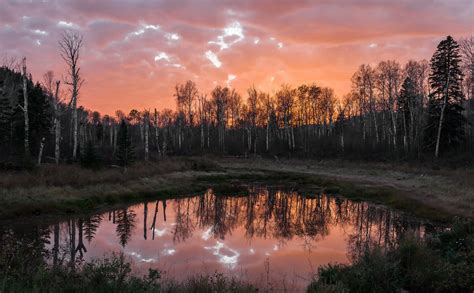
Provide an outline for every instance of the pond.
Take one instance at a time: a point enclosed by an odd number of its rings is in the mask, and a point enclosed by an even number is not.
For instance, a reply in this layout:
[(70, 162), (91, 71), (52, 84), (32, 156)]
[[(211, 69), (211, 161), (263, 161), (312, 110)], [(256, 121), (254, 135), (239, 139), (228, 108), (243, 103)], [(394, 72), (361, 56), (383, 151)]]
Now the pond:
[(191, 275), (220, 273), (238, 278), (264, 288), (283, 289), (294, 291), (304, 290), (320, 265), (331, 263), (347, 263), (369, 246), (394, 246), (406, 230), (421, 237), (437, 228), (429, 223), (389, 209), (385, 207), (323, 194), (305, 195), (275, 187), (250, 186), (244, 196), (215, 195), (211, 189), (201, 195), (149, 201), (85, 217), (67, 219), (57, 223), (47, 224), (28, 222), (0, 225), (2, 235), (10, 235), (21, 241), (39, 242), (48, 255), (47, 261), (52, 264), (60, 262), (77, 263), (103, 257), (112, 252), (122, 252), (132, 261), (134, 273), (142, 275), (150, 268), (158, 269), (167, 277), (179, 280)]

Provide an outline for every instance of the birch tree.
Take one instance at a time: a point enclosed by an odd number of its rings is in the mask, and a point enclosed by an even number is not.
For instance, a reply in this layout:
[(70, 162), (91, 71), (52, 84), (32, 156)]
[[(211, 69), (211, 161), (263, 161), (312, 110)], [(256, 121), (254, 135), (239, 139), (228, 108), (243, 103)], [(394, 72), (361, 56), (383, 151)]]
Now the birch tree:
[(22, 87), (23, 95), (23, 106), (19, 105), (20, 109), (23, 111), (24, 117), (24, 149), (25, 155), (27, 158), (30, 154), (29, 141), (29, 123), (28, 102), (28, 86), (27, 88), (28, 81), (27, 72), (26, 61), (26, 57), (24, 57), (22, 61), (22, 83), (23, 89)]

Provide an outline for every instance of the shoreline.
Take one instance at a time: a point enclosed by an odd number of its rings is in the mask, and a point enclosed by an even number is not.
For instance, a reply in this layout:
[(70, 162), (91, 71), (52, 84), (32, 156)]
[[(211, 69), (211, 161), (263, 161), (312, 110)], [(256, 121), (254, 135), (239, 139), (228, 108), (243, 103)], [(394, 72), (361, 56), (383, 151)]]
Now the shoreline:
[[(354, 200), (361, 200), (383, 205), (406, 212), (415, 216), (439, 222), (450, 222), (454, 217), (473, 218), (472, 202), (474, 198), (474, 185), (462, 184), (454, 178), (443, 175), (436, 171), (432, 174), (415, 170), (406, 170), (370, 163), (352, 163), (345, 161), (321, 161), (250, 159), (222, 158), (171, 158), (167, 162), (149, 163), (153, 167), (165, 163), (167, 167), (151, 176), (148, 172), (143, 178), (135, 169), (128, 170), (138, 175), (128, 174), (127, 181), (120, 181), (120, 172), (108, 178), (108, 182), (102, 183), (96, 181), (98, 177), (109, 169), (93, 171), (93, 183), (77, 186), (66, 185), (62, 186), (44, 186), (0, 188), (0, 220), (9, 220), (34, 216), (49, 217), (72, 216), (106, 209), (113, 206), (155, 199), (200, 193), (212, 186), (218, 194), (230, 194), (242, 191), (245, 184), (281, 184), (303, 193), (316, 191), (340, 196)], [(55, 166), (59, 175), (63, 166)]]

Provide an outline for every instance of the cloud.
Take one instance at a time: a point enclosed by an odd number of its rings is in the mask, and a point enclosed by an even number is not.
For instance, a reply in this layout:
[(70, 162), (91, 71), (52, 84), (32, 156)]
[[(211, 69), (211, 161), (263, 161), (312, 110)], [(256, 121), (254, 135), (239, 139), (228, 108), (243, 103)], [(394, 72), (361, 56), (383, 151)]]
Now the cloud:
[(118, 0), (103, 1), (85, 0), (70, 0), (65, 4), (59, 1), (4, 1), (0, 10), (0, 52), (8, 55), (27, 56), (28, 66), (34, 77), (39, 77), (48, 70), (54, 70), (57, 76), (65, 75), (66, 68), (58, 53), (58, 39), (63, 30), (75, 30), (85, 36), (80, 61), (81, 70), (86, 81), (80, 92), (80, 103), (89, 108), (111, 114), (117, 109), (174, 108), (173, 89), (176, 84), (198, 77), (198, 84), (201, 92), (208, 92), (217, 84), (230, 85), (245, 96), (246, 87), (253, 84), (272, 93), (282, 83), (296, 84), (313, 82), (334, 88), (337, 95), (342, 96), (350, 89), (350, 77), (360, 63), (376, 63), (381, 60), (395, 59), (403, 63), (410, 59), (429, 59), (439, 41), (448, 34), (458, 37), (472, 34), (472, 17), (474, 9), (470, 0), (431, 1), (345, 0), (334, 2), (325, 0), (261, 1), (243, 0), (239, 1), (187, 0), (178, 1)]
[(209, 50), (207, 52), (206, 50), (205, 56), (216, 68), (220, 68), (222, 65), (222, 63), (218, 58), (216, 54)]

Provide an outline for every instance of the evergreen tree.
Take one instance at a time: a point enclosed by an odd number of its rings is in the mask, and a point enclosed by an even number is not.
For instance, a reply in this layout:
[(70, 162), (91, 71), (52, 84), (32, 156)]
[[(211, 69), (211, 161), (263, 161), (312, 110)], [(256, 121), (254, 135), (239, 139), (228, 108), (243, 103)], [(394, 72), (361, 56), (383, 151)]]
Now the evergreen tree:
[(10, 134), (10, 127), (13, 111), (10, 101), (8, 97), (9, 96), (4, 95), (2, 87), (3, 81), (0, 81), (0, 140), (4, 142), (9, 140)]
[(464, 140), (464, 128), (465, 118), (462, 114), (463, 108), (462, 103), (464, 99), (462, 91), (462, 73), (460, 67), (461, 59), (457, 42), (449, 35), (445, 40), (441, 41), (430, 61), (431, 71), (429, 78), (431, 88), (431, 92), (429, 96), (429, 103), (427, 125), (425, 136), (425, 146), (430, 150), (434, 150), (436, 158), (438, 157), (440, 149), (445, 151), (452, 147), (458, 146)]
[(99, 167), (99, 158), (97, 155), (93, 144), (92, 141), (88, 141), (84, 151), (84, 155), (81, 158), (81, 163), (83, 167), (88, 168), (95, 169)]
[(48, 95), (43, 90), (43, 89), (39, 83), (36, 83), (28, 92), (29, 114), (29, 119), (31, 147), (32, 153), (36, 153), (39, 149), (42, 140), (51, 136), (52, 120), (53, 111), (48, 99)]
[(116, 154), (116, 158), (119, 166), (123, 167), (125, 172), (127, 167), (132, 163), (133, 163), (134, 155), (133, 149), (131, 143), (130, 137), (128, 131), (128, 127), (125, 121), (126, 120), (122, 120), (120, 126), (118, 134), (118, 141), (117, 139), (118, 148)]

